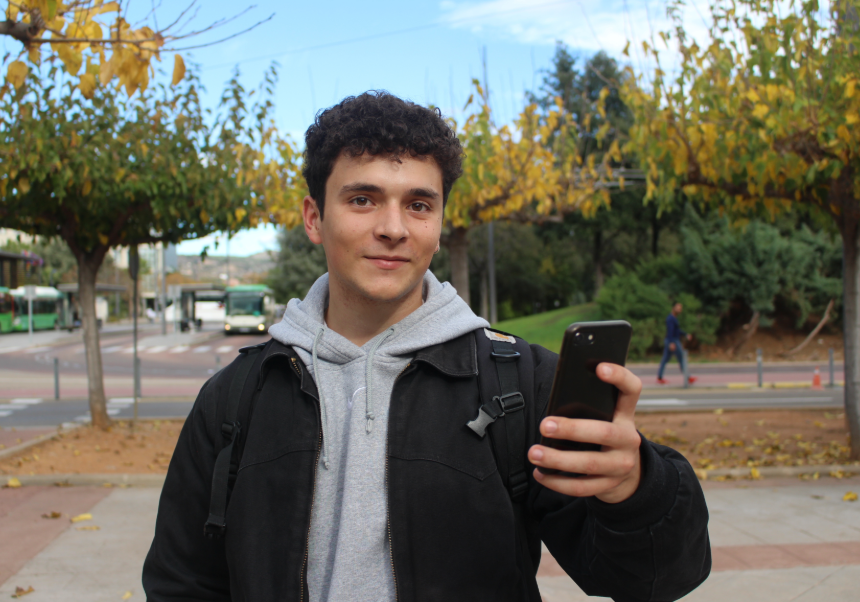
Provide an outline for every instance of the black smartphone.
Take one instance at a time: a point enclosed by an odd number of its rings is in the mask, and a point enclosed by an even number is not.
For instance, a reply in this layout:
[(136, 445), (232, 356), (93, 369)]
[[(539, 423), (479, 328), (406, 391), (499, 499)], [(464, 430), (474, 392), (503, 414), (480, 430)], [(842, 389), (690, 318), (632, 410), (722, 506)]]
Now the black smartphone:
[[(623, 320), (606, 321), (574, 323), (566, 329), (550, 395), (547, 416), (612, 421), (619, 391), (615, 386), (604, 382), (596, 374), (596, 367), (603, 362), (625, 366), (632, 332), (631, 324)], [(600, 446), (595, 444), (542, 437), (542, 445), (565, 451), (600, 451)], [(543, 474), (560, 474), (559, 470), (537, 467)], [(580, 476), (562, 472), (567, 476)]]

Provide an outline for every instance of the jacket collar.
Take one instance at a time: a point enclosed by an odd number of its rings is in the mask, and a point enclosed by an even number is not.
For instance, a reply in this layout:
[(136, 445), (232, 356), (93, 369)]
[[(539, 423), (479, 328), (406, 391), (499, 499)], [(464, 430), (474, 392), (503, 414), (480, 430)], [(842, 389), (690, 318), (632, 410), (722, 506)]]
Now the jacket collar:
[[(415, 356), (414, 361), (427, 363), (446, 375), (454, 377), (467, 377), (477, 375), (477, 353), (474, 333), (470, 332), (457, 338), (419, 350)], [(293, 348), (285, 345), (276, 340), (272, 339), (263, 347), (260, 380), (265, 377), (264, 371), (272, 358), (279, 356), (285, 356), (291, 361), (295, 361), (301, 368), (301, 390), (315, 397), (318, 395), (316, 385)]]

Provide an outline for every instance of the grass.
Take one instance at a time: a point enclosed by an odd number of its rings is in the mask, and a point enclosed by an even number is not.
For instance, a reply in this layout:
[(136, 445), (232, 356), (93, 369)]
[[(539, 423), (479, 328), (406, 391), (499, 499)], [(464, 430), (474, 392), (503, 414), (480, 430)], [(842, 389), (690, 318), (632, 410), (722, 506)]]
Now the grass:
[(524, 339), (529, 343), (541, 345), (555, 352), (559, 352), (564, 331), (572, 322), (591, 321), (599, 319), (599, 307), (594, 303), (588, 303), (554, 310), (534, 315), (517, 318), (500, 322), (493, 326), (499, 330), (513, 334)]

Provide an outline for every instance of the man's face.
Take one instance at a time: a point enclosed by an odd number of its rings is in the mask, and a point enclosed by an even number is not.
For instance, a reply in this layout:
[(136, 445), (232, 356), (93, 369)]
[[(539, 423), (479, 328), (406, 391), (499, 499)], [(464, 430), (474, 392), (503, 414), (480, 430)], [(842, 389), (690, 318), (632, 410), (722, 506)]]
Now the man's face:
[(306, 232), (313, 243), (324, 245), (331, 286), (337, 286), (348, 295), (355, 295), (366, 300), (381, 302), (397, 301), (411, 294), (420, 294), (420, 286), (440, 239), (443, 213), (442, 171), (432, 158), (418, 158), (362, 155), (358, 157), (341, 155), (336, 161), (326, 184), (324, 219), (320, 219), (315, 201), (307, 196), (304, 201), (303, 214)]
[(680, 314), (681, 313), (683, 308), (681, 303), (676, 303), (673, 308), (673, 312), (676, 316)]

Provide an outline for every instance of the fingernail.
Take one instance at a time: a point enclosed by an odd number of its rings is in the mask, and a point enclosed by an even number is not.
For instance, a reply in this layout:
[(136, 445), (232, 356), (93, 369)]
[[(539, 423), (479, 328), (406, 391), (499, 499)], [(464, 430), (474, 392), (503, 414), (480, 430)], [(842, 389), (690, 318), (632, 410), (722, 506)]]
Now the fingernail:
[(558, 429), (558, 425), (555, 421), (549, 420), (544, 423), (544, 429), (546, 433), (553, 433), (557, 431)]
[(538, 448), (533, 448), (530, 455), (533, 460), (537, 460), (538, 461), (543, 459), (544, 453), (542, 449)]
[(601, 370), (604, 376), (608, 376), (607, 377), (612, 375), (612, 369), (609, 365), (605, 365), (601, 367)]

